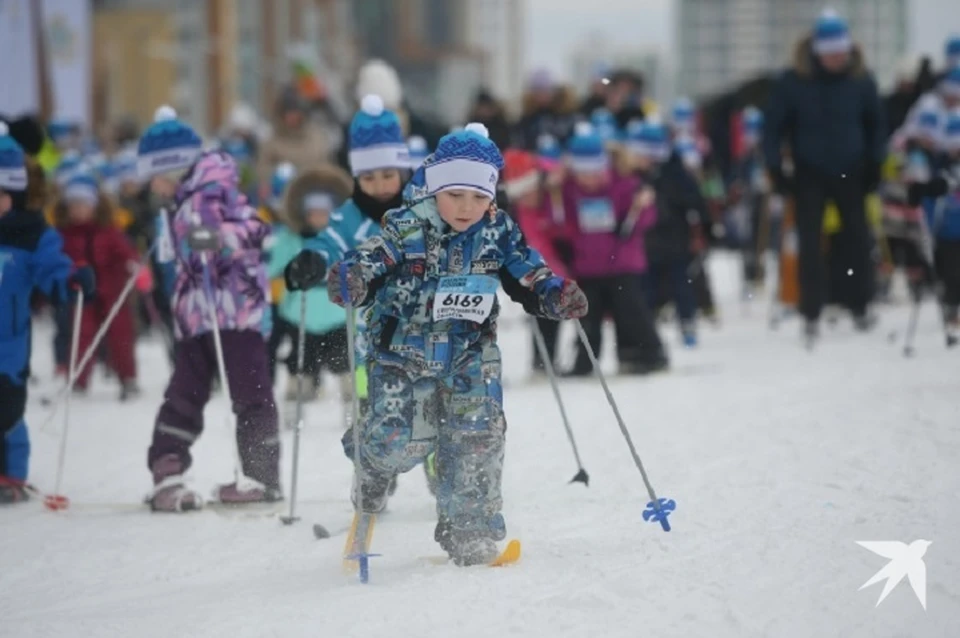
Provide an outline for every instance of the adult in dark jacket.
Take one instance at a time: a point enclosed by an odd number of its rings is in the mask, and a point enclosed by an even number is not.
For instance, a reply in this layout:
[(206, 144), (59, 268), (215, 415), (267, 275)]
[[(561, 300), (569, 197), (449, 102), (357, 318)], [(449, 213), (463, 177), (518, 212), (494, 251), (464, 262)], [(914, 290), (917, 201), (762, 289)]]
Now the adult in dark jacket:
[(527, 91), (523, 99), (523, 109), (521, 117), (516, 125), (513, 146), (533, 152), (537, 150), (538, 142), (543, 135), (550, 135), (563, 145), (572, 131), (574, 119), (573, 110), (567, 102), (569, 97), (563, 89), (555, 83), (548, 70), (542, 69), (533, 73), (528, 84)]
[(508, 120), (504, 106), (484, 87), (477, 91), (471, 110), (467, 117), (466, 122), (478, 122), (486, 126), (489, 133), (489, 137), (501, 150), (510, 147), (512, 133), (511, 125)]
[[(851, 304), (857, 329), (865, 330), (872, 326), (867, 309), (873, 293), (873, 268), (870, 255), (871, 241), (865, 213), (865, 195), (877, 188), (886, 145), (882, 108), (875, 81), (865, 67), (861, 50), (852, 43), (846, 22), (833, 12), (825, 12), (818, 20), (811, 35), (801, 40), (796, 49), (794, 63), (781, 77), (773, 89), (765, 119), (764, 154), (776, 193), (794, 196), (799, 239), (800, 311), (806, 320), (805, 334), (809, 344), (818, 336), (818, 323), (824, 301), (824, 266), (821, 251), (821, 232), (826, 203), (830, 199), (836, 204), (842, 219), (846, 260), (851, 279)], [(794, 173), (788, 178), (783, 169), (782, 152), (784, 144), (789, 146), (793, 159)]]

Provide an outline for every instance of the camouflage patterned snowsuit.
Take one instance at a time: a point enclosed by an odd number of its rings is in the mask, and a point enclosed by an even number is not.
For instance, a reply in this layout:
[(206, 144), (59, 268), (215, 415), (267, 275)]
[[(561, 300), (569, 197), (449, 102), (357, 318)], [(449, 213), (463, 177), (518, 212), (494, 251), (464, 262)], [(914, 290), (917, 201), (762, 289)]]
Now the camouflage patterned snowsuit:
[[(505, 535), (500, 488), (506, 424), (502, 408), (501, 357), (496, 341), (496, 322), (500, 307), (494, 294), (499, 285), (530, 314), (543, 315), (543, 297), (564, 282), (547, 268), (540, 255), (526, 244), (517, 226), (504, 212), (494, 210), (465, 232), (453, 233), (439, 217), (434, 198), (428, 198), (405, 209), (389, 212), (381, 236), (369, 239), (348, 259), (359, 264), (368, 287), (368, 338), (371, 347), (368, 360), (370, 409), (361, 422), (361, 463), (364, 473), (382, 477), (410, 471), (436, 448), (439, 485), (437, 492), (439, 521), (460, 532), (484, 534), (500, 541)], [(448, 306), (480, 306), (475, 320), (434, 317), (434, 300), (440, 298)], [(448, 284), (479, 283), (480, 294), (437, 293), (441, 280)], [(345, 453), (353, 458), (353, 433), (348, 431), (343, 440)], [(484, 305), (490, 314), (482, 320)]]

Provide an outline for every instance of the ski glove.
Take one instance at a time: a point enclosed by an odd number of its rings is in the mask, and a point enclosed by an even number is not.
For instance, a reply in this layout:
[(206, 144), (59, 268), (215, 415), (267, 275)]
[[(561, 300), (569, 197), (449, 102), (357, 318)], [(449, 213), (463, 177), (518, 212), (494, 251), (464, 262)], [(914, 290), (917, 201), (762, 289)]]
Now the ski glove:
[(81, 266), (74, 271), (68, 278), (67, 283), (70, 290), (69, 296), (72, 301), (76, 296), (76, 291), (82, 291), (84, 297), (88, 299), (94, 296), (96, 289), (96, 278), (93, 269), (89, 266)]
[(544, 298), (542, 306), (544, 314), (547, 318), (559, 321), (566, 319), (578, 319), (586, 315), (588, 311), (588, 303), (586, 295), (573, 280), (564, 280), (561, 287), (550, 290)]
[(289, 263), (284, 270), (284, 278), (287, 289), (291, 291), (305, 290), (318, 287), (323, 283), (324, 277), (327, 272), (326, 263), (320, 254), (312, 250), (304, 249), (295, 257)]
[[(342, 261), (333, 265), (327, 274), (327, 283), (329, 299), (337, 305), (354, 307), (361, 303), (367, 296), (367, 285), (363, 278), (361, 267), (356, 263), (349, 261)], [(346, 291), (348, 298), (344, 298), (342, 277), (345, 277)]]

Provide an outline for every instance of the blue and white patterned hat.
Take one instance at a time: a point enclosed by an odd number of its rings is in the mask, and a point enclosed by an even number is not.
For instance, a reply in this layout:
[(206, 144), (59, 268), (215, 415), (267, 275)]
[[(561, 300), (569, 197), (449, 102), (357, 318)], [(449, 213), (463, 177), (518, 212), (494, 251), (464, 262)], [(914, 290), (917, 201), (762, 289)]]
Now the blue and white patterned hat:
[(85, 172), (74, 174), (66, 183), (63, 189), (63, 198), (68, 201), (80, 201), (94, 205), (99, 201), (99, 188), (97, 180), (92, 174)]
[(671, 123), (676, 129), (684, 131), (691, 131), (695, 128), (696, 120), (696, 113), (694, 104), (688, 97), (679, 97), (673, 104), (671, 111)]
[(9, 134), (9, 128), (5, 122), (0, 121), (0, 190), (9, 191), (23, 191), (27, 189), (27, 182), (26, 157), (22, 148)]
[(608, 142), (616, 140), (619, 136), (619, 132), (616, 117), (607, 109), (602, 107), (593, 110), (590, 116), (590, 120), (592, 125), (604, 142)]
[(202, 152), (203, 142), (199, 135), (188, 125), (178, 119), (176, 111), (170, 106), (162, 106), (157, 109), (153, 124), (145, 131), (138, 144), (138, 174), (145, 180), (164, 173), (186, 169), (193, 165)]
[(399, 120), (394, 112), (385, 109), (383, 99), (377, 95), (368, 95), (363, 98), (360, 111), (354, 116), (349, 129), (349, 159), (351, 170), (354, 176), (375, 170), (393, 168), (404, 169), (409, 167), (407, 148)]
[(670, 147), (668, 131), (662, 123), (651, 118), (646, 120), (631, 122), (627, 129), (625, 146), (629, 152), (636, 156), (651, 158), (658, 161), (662, 161), (668, 158), (670, 153)]
[(603, 139), (590, 122), (578, 122), (575, 127), (573, 134), (567, 144), (568, 161), (571, 169), (576, 173), (590, 173), (603, 172), (609, 169), (610, 162)]
[(683, 135), (677, 137), (674, 141), (674, 150), (680, 157), (683, 162), (688, 168), (697, 169), (702, 166), (702, 158), (695, 139), (687, 135)]
[(850, 52), (853, 45), (847, 22), (834, 11), (827, 9), (822, 12), (814, 25), (812, 43), (814, 52), (819, 55)]
[(945, 120), (941, 142), (942, 150), (952, 153), (960, 151), (960, 107), (955, 107), (947, 113)]
[(74, 150), (70, 150), (62, 155), (59, 162), (54, 170), (54, 180), (61, 187), (65, 185), (68, 180), (78, 173), (87, 171), (87, 167), (80, 153)]
[(950, 36), (945, 45), (945, 56), (948, 68), (952, 67), (960, 63), (960, 34)]
[(409, 163), (409, 167), (413, 170), (418, 169), (424, 162), (429, 155), (429, 148), (425, 139), (420, 136), (411, 136), (407, 141), (407, 146)]
[(558, 161), (562, 158), (563, 150), (556, 138), (552, 135), (548, 134), (543, 134), (538, 137), (537, 142), (537, 156), (543, 160), (554, 161)]
[(956, 98), (960, 98), (960, 63), (950, 69), (943, 77), (938, 85), (938, 90), (943, 94)]
[(476, 191), (494, 199), (500, 170), (504, 167), (503, 158), (496, 144), (490, 140), (487, 128), (480, 123), (471, 123), (466, 125), (462, 131), (447, 134), (439, 142), (437, 148), (423, 168), (426, 188), (430, 195), (453, 189), (462, 189)]
[(137, 155), (135, 149), (125, 149), (109, 160), (101, 172), (103, 189), (112, 194), (119, 192), (120, 186), (125, 183), (138, 183), (139, 179), (137, 163)]
[(282, 209), (283, 205), (283, 200), (287, 187), (296, 176), (296, 168), (291, 162), (284, 162), (277, 165), (273, 173), (271, 181), (271, 192), (270, 205), (276, 210)]

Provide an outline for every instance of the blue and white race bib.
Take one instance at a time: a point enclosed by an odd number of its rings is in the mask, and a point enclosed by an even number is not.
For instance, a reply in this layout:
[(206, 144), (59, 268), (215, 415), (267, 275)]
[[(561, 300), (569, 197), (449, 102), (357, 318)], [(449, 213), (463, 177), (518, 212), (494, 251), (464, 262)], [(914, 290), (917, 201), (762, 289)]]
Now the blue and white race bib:
[(499, 283), (496, 278), (482, 275), (441, 277), (434, 297), (433, 316), (434, 321), (455, 320), (463, 320), (482, 323), (488, 318), (493, 308)]
[(612, 203), (608, 198), (585, 198), (580, 201), (578, 211), (578, 224), (583, 233), (610, 233), (616, 229), (616, 218)]

